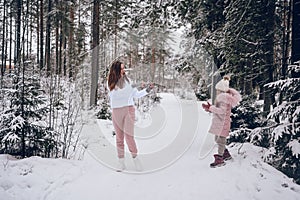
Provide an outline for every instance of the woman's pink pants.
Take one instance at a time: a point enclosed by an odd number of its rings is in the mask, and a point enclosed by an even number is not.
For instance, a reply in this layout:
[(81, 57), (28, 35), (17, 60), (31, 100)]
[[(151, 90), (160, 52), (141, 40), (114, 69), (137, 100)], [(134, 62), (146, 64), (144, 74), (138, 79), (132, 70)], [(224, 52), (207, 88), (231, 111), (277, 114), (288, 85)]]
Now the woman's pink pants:
[(118, 157), (120, 158), (124, 158), (124, 136), (126, 141), (128, 148), (134, 158), (137, 154), (137, 149), (136, 144), (134, 138), (134, 128), (135, 114), (135, 110), (134, 106), (127, 106), (125, 107), (117, 108), (113, 108), (112, 113), (112, 117), (113, 125), (115, 129), (116, 133), (116, 141)]

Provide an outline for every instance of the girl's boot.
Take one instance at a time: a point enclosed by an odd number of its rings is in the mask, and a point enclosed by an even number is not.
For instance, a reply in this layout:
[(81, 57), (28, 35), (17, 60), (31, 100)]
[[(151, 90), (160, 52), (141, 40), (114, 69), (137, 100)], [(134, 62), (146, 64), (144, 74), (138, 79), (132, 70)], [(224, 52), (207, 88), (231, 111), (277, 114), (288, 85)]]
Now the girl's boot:
[(223, 159), (223, 156), (216, 154), (214, 155), (215, 161), (209, 165), (211, 166), (209, 167), (212, 167), (213, 168), (222, 166), (226, 164)]
[(225, 149), (223, 155), (223, 159), (224, 161), (232, 159), (232, 157), (229, 152), (228, 149)]

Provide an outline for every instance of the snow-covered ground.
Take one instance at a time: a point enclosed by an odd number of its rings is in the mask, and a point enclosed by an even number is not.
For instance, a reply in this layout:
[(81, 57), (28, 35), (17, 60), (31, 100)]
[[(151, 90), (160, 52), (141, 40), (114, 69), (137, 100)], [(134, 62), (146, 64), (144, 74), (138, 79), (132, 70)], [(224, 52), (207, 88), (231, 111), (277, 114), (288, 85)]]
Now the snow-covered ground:
[(241, 199), (246, 200), (264, 200), (268, 199), (277, 200), (285, 199), (294, 200), (300, 200), (300, 186), (292, 182), (288, 177), (262, 161), (261, 157), (265, 150), (250, 144), (236, 144), (229, 147), (233, 157), (225, 166), (213, 169), (208, 166), (213, 160), (212, 156), (215, 152), (212, 137), (207, 132), (210, 122), (210, 115), (202, 110), (200, 106), (201, 102), (181, 100), (170, 94), (160, 94), (163, 102), (152, 109), (151, 116), (138, 116), (136, 127), (136, 136), (140, 159), (143, 165), (143, 172), (136, 172), (131, 158), (127, 151), (126, 158), (127, 171), (117, 173), (115, 169), (117, 163), (114, 138), (112, 134), (112, 126), (110, 121), (92, 119), (83, 127), (82, 138), (82, 149), (78, 153), (79, 160), (51, 159), (45, 159), (38, 157), (33, 157), (21, 160), (16, 160), (8, 155), (0, 155), (0, 200), (80, 200), (119, 199), (130, 200), (135, 199), (152, 200), (156, 199), (167, 200), (185, 199), (190, 200), (198, 199), (225, 200)]

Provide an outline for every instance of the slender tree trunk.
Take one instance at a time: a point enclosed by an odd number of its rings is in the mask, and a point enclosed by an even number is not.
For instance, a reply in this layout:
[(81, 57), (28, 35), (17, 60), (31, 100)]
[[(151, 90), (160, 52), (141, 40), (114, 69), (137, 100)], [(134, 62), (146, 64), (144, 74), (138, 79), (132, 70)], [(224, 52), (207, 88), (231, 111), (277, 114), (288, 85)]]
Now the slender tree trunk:
[(118, 49), (118, 16), (119, 8), (119, 4), (118, 0), (115, 0), (115, 20), (114, 29), (115, 27), (114, 40), (115, 40), (114, 43), (114, 55), (113, 57), (115, 58), (119, 56), (117, 55)]
[(13, 25), (12, 18), (13, 20), (12, 13), (12, 6), (10, 9), (10, 21), (9, 25), (10, 27), (9, 36), (10, 34), (9, 39), (10, 37), (9, 42), (9, 73), (11, 73), (12, 69), (12, 43), (13, 39), (12, 37), (13, 29)]
[(6, 22), (4, 26), (5, 26), (5, 37), (6, 39), (4, 45), (5, 46), (4, 49), (4, 53), (5, 57), (4, 58), (5, 71), (6, 73), (7, 68), (8, 52), (8, 42), (9, 34), (8, 30), (9, 26), (9, 23)]
[(44, 0), (40, 0), (40, 14), (39, 12), (40, 28), (39, 32), (40, 34), (40, 51), (39, 53), (40, 57), (39, 61), (40, 65), (40, 69), (42, 70), (44, 66), (44, 8), (43, 10), (44, 4)]
[[(6, 66), (5, 60), (6, 56), (5, 51), (5, 43), (6, 39), (5, 37), (6, 17), (6, 0), (4, 0), (3, 5), (3, 24), (2, 41), (2, 46), (1, 53), (2, 51), (1, 59), (2, 57), (1, 62), (1, 83), (2, 83), (2, 78), (3, 78)], [(2, 84), (1, 84), (1, 88), (2, 88)]]
[[(244, 89), (243, 90), (246, 95), (249, 95), (253, 93), (253, 79), (248, 77), (244, 77), (243, 83), (242, 84)], [(248, 68), (253, 68), (253, 64), (252, 60), (247, 60), (246, 62), (246, 66), (250, 67)]]
[[(56, 55), (55, 60), (55, 74), (58, 75), (59, 73), (59, 46), (60, 46), (59, 41), (60, 41), (59, 38), (60, 38), (59, 31), (59, 24), (60, 22), (58, 18), (56, 18), (56, 22), (55, 25), (56, 23), (55, 32), (55, 57)], [(59, 4), (58, 0), (55, 0), (56, 9), (59, 9)]]
[(63, 58), (62, 60), (63, 54), (62, 55), (63, 41), (63, 33), (62, 35), (63, 30), (62, 26), (62, 22), (60, 20), (59, 29), (60, 27), (59, 40), (59, 50), (58, 65), (58, 74), (61, 75), (62, 75), (62, 62)]
[(67, 50), (67, 39), (64, 35), (63, 38), (63, 74), (65, 78), (67, 75), (67, 52), (66, 54)]
[(17, 11), (16, 28), (16, 50), (15, 63), (19, 64), (21, 57), (21, 25), (22, 9), (22, 0), (17, 0)]
[(36, 19), (37, 24), (36, 31), (38, 35), (37, 36), (37, 54), (36, 61), (38, 65), (40, 62), (40, 37), (39, 35), (40, 31), (40, 11), (39, 2), (41, 1), (37, 1), (36, 4), (37, 15), (35, 16), (37, 16)]
[(74, 58), (75, 60), (74, 53), (74, 44), (73, 40), (74, 34), (74, 9), (72, 4), (70, 7), (70, 15), (69, 17), (71, 22), (70, 26), (69, 39), (69, 64), (68, 62), (69, 68), (69, 79), (74, 78)]
[(30, 33), (29, 35), (30, 20), (29, 22), (30, 18), (30, 14), (29, 16), (28, 12), (30, 8), (29, 7), (29, 0), (27, 0), (26, 3), (26, 15), (24, 19), (24, 20), (26, 23), (25, 28), (26, 26), (26, 49), (24, 46), (24, 55), (27, 61), (27, 59), (28, 59), (31, 52), (30, 53), (29, 46), (29, 39)]
[(165, 53), (162, 57), (162, 84), (164, 87), (165, 83), (165, 64), (164, 66), (165, 62)]
[(50, 15), (49, 15), (52, 9), (52, 0), (48, 0), (48, 8), (47, 12), (48, 14), (47, 18), (46, 31), (46, 62), (46, 66), (47, 76), (49, 76), (51, 72), (51, 41), (51, 28)]
[[(30, 55), (32, 52), (32, 48), (33, 34), (33, 28), (34, 20), (35, 20), (33, 16), (31, 14), (30, 17), (30, 33), (29, 48)], [(32, 5), (31, 5), (32, 7), (34, 6)], [(30, 9), (32, 9), (31, 7)]]
[[(66, 77), (67, 75), (67, 41), (66, 34), (67, 36), (67, 31), (64, 24), (64, 21), (61, 21), (61, 38), (62, 48), (63, 50), (61, 51), (62, 57), (61, 55), (62, 60), (61, 61), (63, 76)], [(64, 15), (67, 15), (67, 8), (65, 7), (61, 9), (64, 11)]]
[(283, 15), (284, 24), (283, 29), (282, 33), (283, 31), (283, 60), (281, 73), (282, 75), (282, 79), (285, 79), (287, 74), (288, 62), (290, 47), (290, 30), (291, 12), (291, 3), (293, 3), (289, 0), (290, 1), (284, 1), (284, 6), (283, 4), (284, 10)]
[[(281, 46), (282, 51), (282, 55), (281, 70), (280, 79), (286, 79), (287, 75), (288, 68), (289, 62), (289, 53), (291, 49), (290, 46), (290, 38), (291, 30), (290, 32), (291, 16), (291, 8), (292, 2), (289, 0), (284, 0), (282, 3), (282, 8), (283, 10), (281, 16), (282, 24), (281, 29), (282, 27), (281, 33), (282, 31), (282, 48)], [(283, 101), (283, 96), (281, 91), (280, 94), (278, 104), (281, 104)]]
[[(99, 52), (100, 56), (100, 68), (104, 70), (108, 70), (106, 68), (107, 65), (105, 65), (105, 58), (106, 60), (105, 49), (104, 51), (105, 47), (104, 41), (105, 37), (105, 32), (103, 28), (101, 29), (101, 33), (100, 35), (100, 31), (99, 29), (100, 39), (100, 43), (99, 48), (100, 54)], [(104, 23), (103, 15), (99, 16), (101, 19), (101, 26), (103, 27), (105, 26)], [(104, 76), (102, 78), (103, 84), (105, 84), (106, 79), (104, 74)], [(104, 8), (102, 6), (101, 4), (100, 10)], [(100, 26), (100, 23), (99, 24)]]
[[(156, 66), (156, 62), (155, 64), (156, 60), (155, 56), (156, 52), (156, 49), (154, 45), (153, 44), (151, 51), (151, 82), (154, 82), (155, 76)], [(151, 41), (154, 42), (156, 41)]]
[[(6, 60), (7, 54), (6, 50), (7, 48), (5, 47), (7, 43), (6, 40), (7, 36), (5, 31), (7, 26), (6, 23), (5, 17), (6, 13), (6, 0), (4, 0), (3, 5), (3, 25), (2, 42), (2, 46), (1, 65), (1, 72), (0, 89), (4, 88), (3, 87), (3, 83), (4, 79), (3, 80), (4, 73), (6, 69)], [(0, 98), (3, 99), (4, 99), (4, 94), (2, 90), (0, 92)], [(4, 109), (4, 105), (5, 106), (3, 101), (1, 101), (0, 104), (2, 104)]]
[(292, 63), (300, 61), (300, 1), (298, 0), (292, 0), (292, 56), (291, 61)]
[[(274, 78), (273, 79), (274, 65), (274, 42), (275, 12), (275, 2), (268, 2), (268, 11), (265, 16), (266, 20), (266, 26), (265, 35), (269, 35), (265, 39), (263, 46), (263, 52), (267, 52), (265, 54), (265, 61), (267, 70), (264, 73), (264, 78), (265, 82), (263, 83), (268, 83), (273, 82)], [(274, 98), (274, 94), (272, 92), (268, 87), (264, 87), (264, 108), (263, 106), (264, 111), (263, 113), (265, 117), (268, 115), (275, 100)]]
[(49, 102), (49, 128), (53, 128), (53, 112), (54, 114), (53, 107), (53, 95), (54, 91), (53, 76), (51, 68), (51, 21), (50, 14), (52, 10), (52, 0), (48, 0), (47, 14), (46, 29), (46, 50), (45, 55), (46, 69), (46, 73), (47, 77), (50, 77), (50, 87), (49, 91), (50, 95)]
[(97, 90), (99, 67), (99, 34), (100, 8), (100, 0), (94, 0), (93, 10), (92, 33), (92, 62), (91, 81), (90, 101), (90, 106), (95, 106), (97, 101)]
[[(25, 67), (23, 63), (22, 66), (22, 86), (21, 103), (21, 113), (23, 120), (25, 116), (24, 113), (25, 115), (24, 111), (25, 113), (24, 107), (25, 101), (24, 103), (25, 83)], [(27, 123), (23, 124), (22, 128), (21, 132), (22, 131), (21, 137), (22, 151), (21, 156), (22, 154), (22, 158), (25, 158), (26, 154), (26, 146), (25, 141), (26, 143), (25, 138), (26, 134), (25, 129), (25, 124)], [(20, 65), (19, 68), (21, 67)]]
[[(60, 84), (60, 79), (61, 71), (60, 64), (61, 48), (60, 34), (61, 36), (60, 30), (61, 32), (61, 25), (60, 27), (61, 20), (62, 19), (57, 16), (56, 15), (55, 22), (55, 66), (52, 74), (54, 75), (54, 90), (53, 96), (54, 100), (56, 99), (60, 99), (61, 97), (61, 92), (59, 88)], [(54, 130), (58, 130), (58, 123), (59, 113), (57, 109), (53, 109), (52, 125), (53, 129)], [(60, 0), (55, 0), (54, 3), (54, 9), (62, 11), (63, 10), (61, 4)]]

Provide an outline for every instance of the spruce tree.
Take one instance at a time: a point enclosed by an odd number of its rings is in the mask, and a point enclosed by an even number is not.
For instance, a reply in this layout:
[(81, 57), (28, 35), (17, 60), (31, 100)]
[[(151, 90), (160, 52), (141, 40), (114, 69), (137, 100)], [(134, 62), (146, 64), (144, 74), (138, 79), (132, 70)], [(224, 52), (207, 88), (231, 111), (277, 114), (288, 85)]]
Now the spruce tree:
[[(5, 90), (5, 97), (10, 104), (0, 113), (0, 141), (1, 139), (0, 148), (0, 153), (7, 153), (24, 157), (35, 155), (49, 157), (52, 151), (56, 146), (55, 138), (55, 133), (47, 128), (44, 121), (48, 113), (48, 109), (46, 103), (46, 96), (44, 91), (41, 87), (38, 76), (34, 74), (30, 74), (24, 70), (22, 75), (11, 75), (13, 84), (13, 89), (9, 89)], [(23, 69), (26, 66), (22, 66)]]
[(300, 185), (300, 150), (300, 104), (300, 78), (293, 78), (293, 73), (299, 73), (300, 69), (299, 63), (297, 64), (289, 66), (289, 74), (288, 78), (281, 80), (276, 81), (272, 83), (268, 84), (268, 87), (275, 91), (279, 91), (279, 92), (283, 97), (283, 101), (276, 108), (272, 110), (268, 116), (268, 120), (272, 122), (272, 126), (268, 127), (270, 131), (270, 139), (271, 147), (276, 151), (270, 154), (268, 161), (277, 168), (289, 176), (295, 179), (295, 181)]

